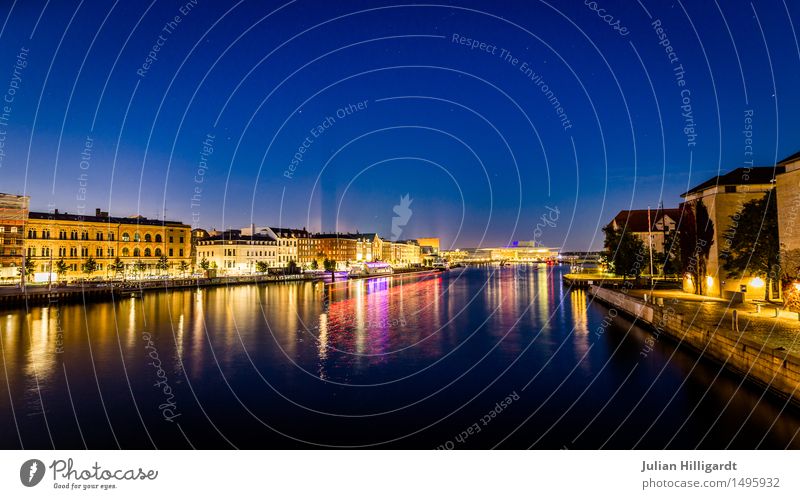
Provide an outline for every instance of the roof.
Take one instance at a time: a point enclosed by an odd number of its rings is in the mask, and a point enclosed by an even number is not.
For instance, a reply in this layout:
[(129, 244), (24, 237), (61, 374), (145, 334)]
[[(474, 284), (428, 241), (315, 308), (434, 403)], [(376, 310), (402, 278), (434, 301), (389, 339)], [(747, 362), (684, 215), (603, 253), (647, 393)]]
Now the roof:
[(275, 243), (274, 239), (265, 235), (255, 235), (251, 236), (247, 235), (243, 235), (238, 231), (228, 231), (214, 236), (210, 236), (199, 240), (198, 243), (207, 242), (212, 242), (217, 241), (222, 242), (226, 241), (233, 242), (244, 242), (255, 241), (271, 243)]
[(279, 237), (287, 237), (306, 238), (310, 237), (310, 233), (306, 230), (302, 229), (282, 228), (276, 227), (268, 227), (273, 232)]
[(378, 236), (374, 233), (355, 233), (357, 234), (349, 233), (318, 233), (311, 236), (312, 238), (319, 239), (348, 239), (352, 240), (365, 239), (373, 239)]
[(725, 174), (716, 176), (694, 187), (680, 196), (683, 197), (696, 192), (701, 192), (712, 187), (719, 186), (766, 184), (773, 182), (776, 174), (784, 173), (786, 169), (782, 166), (763, 166), (761, 167), (739, 167)]
[(781, 160), (776, 164), (781, 165), (785, 165), (792, 162), (799, 160), (800, 160), (800, 151), (798, 151), (793, 154)]
[(149, 219), (142, 217), (128, 217), (92, 216), (76, 214), (62, 213), (36, 212), (29, 212), (28, 219), (47, 220), (56, 220), (80, 222), (93, 223), (118, 224), (127, 224), (157, 226), (183, 226), (188, 228), (189, 226), (179, 221), (170, 221)]
[(650, 210), (650, 227), (648, 228), (648, 209), (632, 210), (622, 210), (615, 216), (613, 220), (618, 226), (622, 227), (631, 232), (646, 232), (660, 230), (656, 228), (657, 223), (666, 215), (676, 222), (680, 220), (682, 210), (680, 208), (662, 209)]

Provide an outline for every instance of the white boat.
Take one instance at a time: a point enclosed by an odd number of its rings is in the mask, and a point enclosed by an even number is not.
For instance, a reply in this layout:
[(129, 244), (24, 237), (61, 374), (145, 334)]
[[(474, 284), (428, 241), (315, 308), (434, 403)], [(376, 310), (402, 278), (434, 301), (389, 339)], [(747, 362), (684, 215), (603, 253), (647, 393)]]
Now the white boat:
[(385, 262), (366, 262), (352, 266), (349, 272), (350, 277), (358, 277), (375, 276), (392, 274), (393, 272), (391, 265)]

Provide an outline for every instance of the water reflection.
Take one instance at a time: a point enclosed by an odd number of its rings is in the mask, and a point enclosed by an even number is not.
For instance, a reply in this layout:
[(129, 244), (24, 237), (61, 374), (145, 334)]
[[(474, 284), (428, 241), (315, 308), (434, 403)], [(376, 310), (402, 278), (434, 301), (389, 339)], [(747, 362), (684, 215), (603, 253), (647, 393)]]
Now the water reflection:
[[(137, 410), (160, 447), (186, 447), (186, 439), (160, 418), (161, 393), (145, 356), (142, 334), (147, 330), (162, 361), (184, 417), (181, 428), (195, 445), (209, 447), (229, 445), (264, 447), (285, 442), (254, 420), (253, 415), (295, 438), (328, 444), (355, 444), (400, 438), (440, 419), (444, 421), (408, 441), (411, 447), (433, 446), (455, 434), (514, 389), (522, 396), (513, 410), (496, 421), (496, 431), (505, 434), (536, 412), (508, 444), (516, 448), (532, 444), (558, 447), (589, 426), (576, 445), (590, 448), (604, 444), (611, 430), (626, 422), (608, 446), (626, 448), (642, 440), (639, 447), (750, 446), (798, 446), (794, 436), (800, 419), (777, 400), (725, 373), (662, 340), (644, 361), (638, 353), (648, 333), (620, 319), (603, 327), (608, 311), (589, 301), (584, 291), (563, 289), (558, 268), (522, 266), (470, 268), (420, 277), (396, 276), (365, 280), (193, 289), (84, 305), (62, 304), (11, 311), (0, 318), (0, 343), (5, 381), (0, 384), (0, 447), (49, 447), (46, 424), (53, 426), (54, 441), (81, 446), (74, 428), (62, 422), (78, 419), (91, 447), (115, 446), (108, 425), (127, 447), (149, 446)], [(382, 420), (333, 417), (320, 414), (378, 414)], [(476, 447), (494, 445), (475, 439)], [(23, 442), (15, 435), (18, 424)]]

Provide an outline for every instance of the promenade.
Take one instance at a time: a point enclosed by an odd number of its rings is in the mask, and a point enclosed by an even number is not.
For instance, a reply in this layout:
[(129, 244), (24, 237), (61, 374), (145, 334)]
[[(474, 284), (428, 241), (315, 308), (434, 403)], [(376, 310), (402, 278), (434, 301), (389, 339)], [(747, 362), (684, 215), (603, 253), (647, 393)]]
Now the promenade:
[[(588, 291), (591, 296), (608, 307), (636, 319), (637, 323), (652, 330), (656, 341), (662, 334), (678, 342), (680, 346), (692, 348), (702, 357), (720, 363), (725, 368), (745, 377), (782, 397), (789, 398), (796, 406), (800, 404), (800, 323), (796, 313), (781, 312), (772, 307), (749, 304), (732, 304), (722, 299), (699, 296), (675, 290), (651, 290), (631, 289), (623, 291), (591, 285)], [(734, 311), (738, 316), (738, 321), (734, 324)]]

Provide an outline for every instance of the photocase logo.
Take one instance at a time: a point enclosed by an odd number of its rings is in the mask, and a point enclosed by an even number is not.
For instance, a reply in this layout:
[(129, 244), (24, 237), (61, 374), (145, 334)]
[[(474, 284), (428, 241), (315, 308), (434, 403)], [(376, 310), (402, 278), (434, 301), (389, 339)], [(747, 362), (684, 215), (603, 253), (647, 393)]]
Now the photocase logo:
[(392, 227), (391, 231), (392, 235), (392, 241), (397, 241), (402, 233), (402, 229), (408, 222), (413, 213), (410, 206), (413, 201), (408, 193), (406, 195), (401, 197), (399, 204), (393, 207), (393, 211), (398, 216), (392, 217)]
[(23, 485), (27, 487), (33, 487), (39, 484), (45, 473), (45, 466), (43, 462), (37, 459), (30, 459), (23, 463), (20, 469), (20, 479)]

